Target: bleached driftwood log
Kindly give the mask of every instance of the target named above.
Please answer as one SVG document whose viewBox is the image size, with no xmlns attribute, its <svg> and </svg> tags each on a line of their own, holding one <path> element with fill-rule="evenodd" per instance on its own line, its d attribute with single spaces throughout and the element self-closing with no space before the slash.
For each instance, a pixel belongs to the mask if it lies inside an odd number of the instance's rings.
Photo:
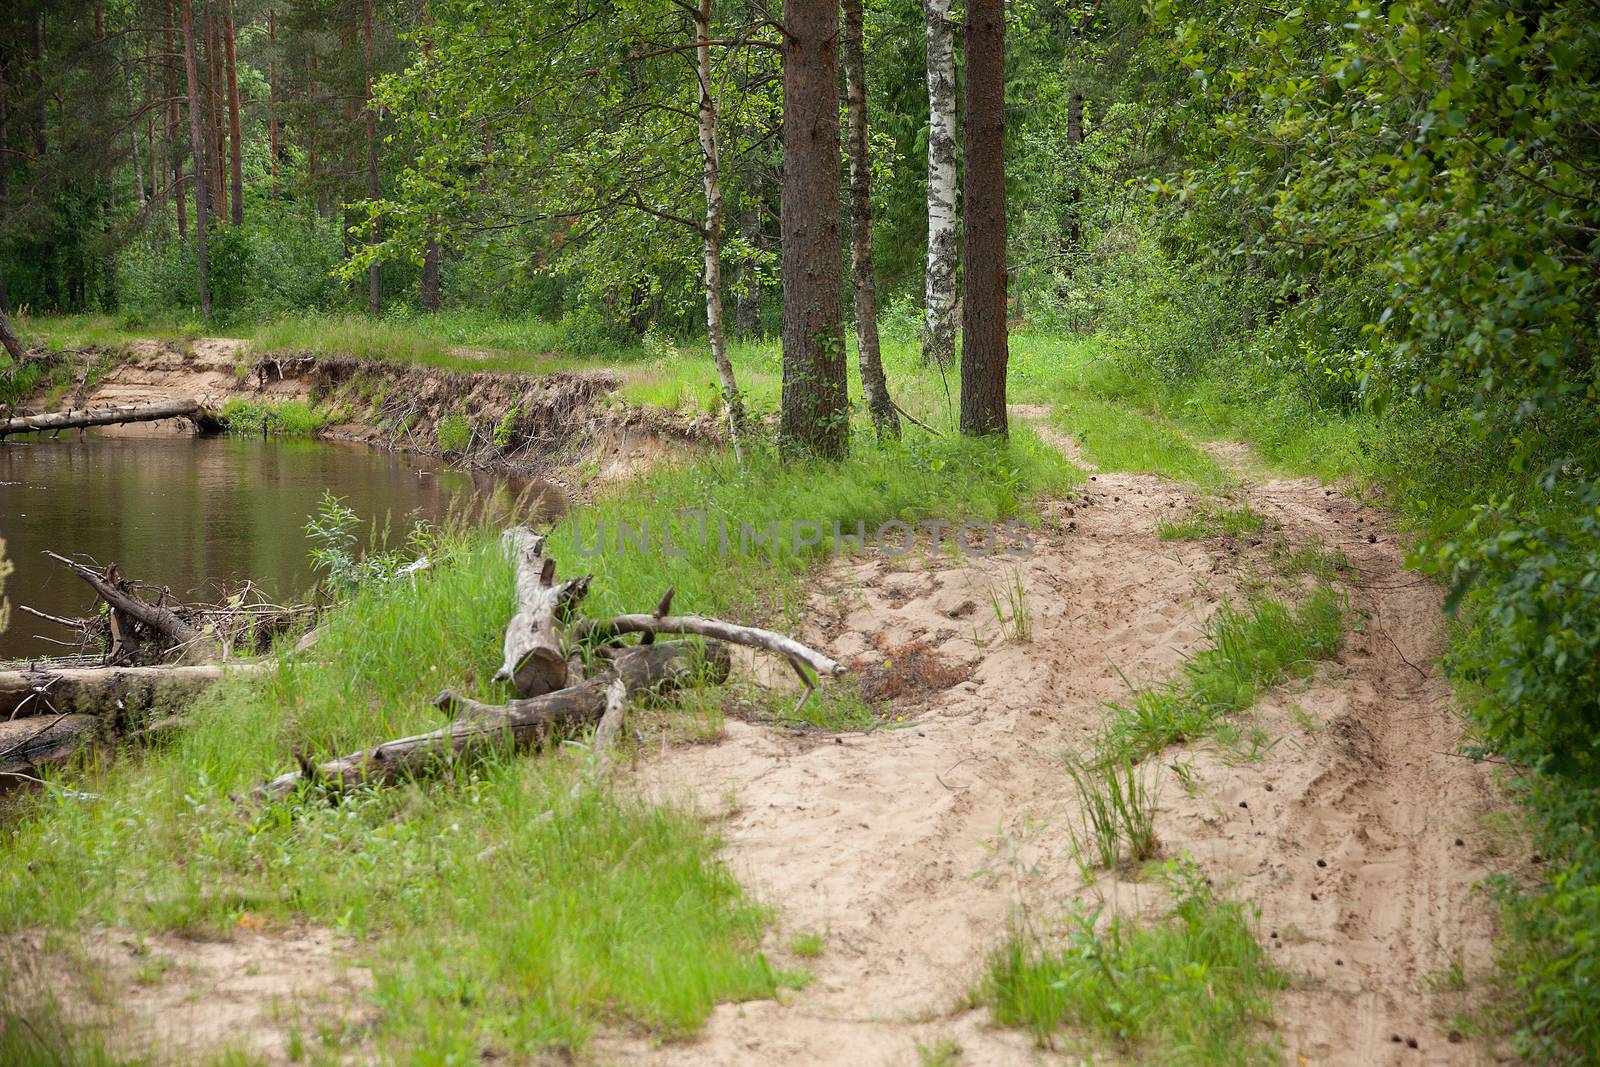
<svg viewBox="0 0 1600 1067">
<path fill-rule="evenodd" d="M 20 433 L 77 428 L 176 418 L 188 418 L 202 434 L 220 431 L 225 425 L 219 414 L 195 399 L 179 399 L 150 404 L 98 409 L 85 409 L 18 417 L 0 422 L 0 437 Z"/>
<path fill-rule="evenodd" d="M 494 679 L 507 681 L 520 696 L 533 697 L 560 690 L 568 684 L 568 665 L 563 632 L 565 624 L 588 591 L 589 576 L 555 583 L 555 559 L 543 556 L 544 538 L 519 525 L 506 531 L 501 541 L 516 567 L 517 609 L 505 631 L 502 667 Z"/>
</svg>

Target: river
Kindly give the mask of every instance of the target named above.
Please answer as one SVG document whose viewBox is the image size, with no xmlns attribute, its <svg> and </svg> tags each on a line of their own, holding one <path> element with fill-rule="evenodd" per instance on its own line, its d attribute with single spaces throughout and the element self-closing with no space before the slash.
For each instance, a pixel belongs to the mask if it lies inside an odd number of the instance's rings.
<svg viewBox="0 0 1600 1067">
<path fill-rule="evenodd" d="M 16 571 L 5 581 L 5 595 L 13 606 L 11 627 L 0 636 L 0 660 L 55 655 L 73 651 L 46 638 L 71 639 L 72 632 L 16 610 L 21 603 L 58 616 L 83 616 L 94 610 L 95 596 L 82 581 L 42 555 L 46 549 L 118 565 L 125 576 L 168 589 L 176 596 L 216 600 L 223 585 L 234 587 L 248 578 L 280 601 L 302 595 L 315 584 L 304 526 L 329 490 L 364 518 L 390 527 L 393 542 L 400 542 L 416 517 L 439 521 L 453 513 L 492 500 L 510 504 L 529 484 L 445 468 L 429 458 L 327 442 L 226 437 L 90 437 L 69 439 L 12 438 L 0 444 L 0 537 Z M 559 490 L 535 484 L 545 511 L 559 510 Z"/>
</svg>

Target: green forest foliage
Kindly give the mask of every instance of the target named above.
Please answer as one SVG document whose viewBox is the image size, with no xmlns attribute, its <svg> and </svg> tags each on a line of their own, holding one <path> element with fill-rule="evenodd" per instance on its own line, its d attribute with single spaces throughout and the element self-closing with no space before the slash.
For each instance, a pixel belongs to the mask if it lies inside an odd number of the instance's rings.
<svg viewBox="0 0 1600 1067">
<path fill-rule="evenodd" d="M 1475 745 L 1531 772 L 1516 779 L 1541 835 L 1544 881 L 1530 892 L 1504 885 L 1520 1051 L 1535 1061 L 1600 1059 L 1600 497 L 1595 308 L 1600 305 L 1600 22 L 1589 3 L 1473 0 L 1270 4 L 1255 0 L 1019 0 L 1008 6 L 1008 139 L 1013 317 L 1031 331 L 1091 334 L 1100 353 L 1073 404 L 1112 400 L 1156 406 L 1202 430 L 1245 434 L 1272 461 L 1378 487 L 1417 538 L 1416 562 L 1445 583 L 1455 623 L 1448 668 L 1471 706 Z M 381 262 L 384 303 L 399 323 L 415 313 L 421 256 L 430 238 L 444 245 L 443 302 L 467 315 L 543 315 L 593 351 L 655 330 L 688 336 L 703 326 L 696 233 L 680 222 L 703 209 L 693 143 L 693 68 L 672 48 L 687 37 L 673 5 L 635 0 L 599 8 L 471 0 L 377 5 L 380 196 L 367 201 L 358 4 L 287 0 L 274 39 L 241 4 L 240 83 L 245 105 L 245 224 L 213 231 L 213 286 L 220 321 L 365 308 L 364 254 Z M 87 48 L 87 3 L 48 4 L 46 53 L 97 56 L 48 79 L 48 144 L 30 148 L 30 3 L 0 17 L 12 118 L 0 246 L 12 303 L 39 311 L 102 308 L 148 323 L 193 320 L 196 302 L 192 249 L 178 241 L 169 197 L 140 206 L 127 153 L 81 150 L 91 133 L 117 123 L 118 95 L 88 91 L 137 65 Z M 910 0 L 875 0 L 866 10 L 877 251 L 885 336 L 914 331 L 922 283 L 927 106 L 920 6 Z M 777 326 L 778 55 L 747 5 L 715 4 L 716 36 L 758 42 L 718 49 L 728 226 L 727 283 L 760 299 L 759 333 Z M 268 70 L 275 70 L 282 145 L 274 167 L 267 144 Z M 106 5 L 112 28 L 138 25 L 135 6 Z M 1068 136 L 1074 96 L 1083 99 L 1083 141 Z M 549 67 L 551 38 L 572 43 Z"/>
</svg>

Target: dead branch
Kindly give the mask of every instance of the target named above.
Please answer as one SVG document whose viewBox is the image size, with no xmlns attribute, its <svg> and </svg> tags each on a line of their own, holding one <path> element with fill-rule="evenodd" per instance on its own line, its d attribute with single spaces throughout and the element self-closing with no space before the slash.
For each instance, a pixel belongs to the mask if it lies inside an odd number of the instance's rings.
<svg viewBox="0 0 1600 1067">
<path fill-rule="evenodd" d="M 283 798 L 308 781 L 334 791 L 416 777 L 439 767 L 508 743 L 518 748 L 543 745 L 553 733 L 601 720 L 608 708 L 608 695 L 614 682 L 620 682 L 629 700 L 647 693 L 666 691 L 701 677 L 726 676 L 727 655 L 706 654 L 688 643 L 668 643 L 628 649 L 618 655 L 611 668 L 581 684 L 531 698 L 490 705 L 445 691 L 434 702 L 455 719 L 449 726 L 428 733 L 401 738 L 317 765 L 284 774 L 256 788 L 258 798 Z"/>
</svg>

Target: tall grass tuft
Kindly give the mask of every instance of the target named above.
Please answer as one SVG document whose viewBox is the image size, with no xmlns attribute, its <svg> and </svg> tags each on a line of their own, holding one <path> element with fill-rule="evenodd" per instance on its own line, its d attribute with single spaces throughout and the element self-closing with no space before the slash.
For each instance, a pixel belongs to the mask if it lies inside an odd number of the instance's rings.
<svg viewBox="0 0 1600 1067">
<path fill-rule="evenodd" d="M 1229 1065 L 1276 1062 L 1276 1052 L 1265 1031 L 1272 1018 L 1272 994 L 1287 983 L 1271 964 L 1256 937 L 1252 917 L 1241 904 L 1218 899 L 1201 873 L 1190 863 L 1170 863 L 1165 877 L 1175 900 L 1169 913 L 1146 926 L 1122 916 L 1072 910 L 1065 917 L 1064 944 L 1058 945 L 1020 928 L 990 958 L 980 995 L 1001 1024 L 1026 1027 L 1040 1044 L 1054 1047 L 1057 1032 L 1066 1027 L 1111 1040 L 1141 1062 Z"/>
<path fill-rule="evenodd" d="M 1136 691 L 1128 702 L 1109 705 L 1112 715 L 1099 742 L 1100 762 L 1107 765 L 1126 760 L 1139 760 L 1166 747 L 1209 733 L 1223 717 L 1250 707 L 1261 689 L 1312 672 L 1316 661 L 1332 657 L 1338 649 L 1346 611 L 1345 597 L 1333 586 L 1318 585 L 1298 607 L 1263 597 L 1244 607 L 1225 603 L 1206 624 L 1208 645 L 1184 664 L 1179 681 L 1167 686 Z"/>
</svg>

